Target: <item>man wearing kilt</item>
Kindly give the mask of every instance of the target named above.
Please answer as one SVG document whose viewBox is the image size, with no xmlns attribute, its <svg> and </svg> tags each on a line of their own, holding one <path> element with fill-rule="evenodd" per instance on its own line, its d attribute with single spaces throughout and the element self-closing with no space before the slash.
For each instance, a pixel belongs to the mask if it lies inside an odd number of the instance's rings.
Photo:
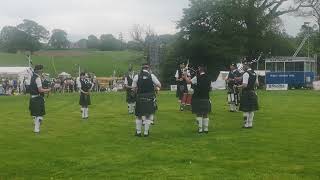
<svg viewBox="0 0 320 180">
<path fill-rule="evenodd" d="M 48 93 L 52 89 L 43 89 L 42 84 L 41 75 L 43 71 L 43 66 L 41 65 L 36 65 L 30 83 L 30 95 L 31 95 L 29 104 L 29 108 L 32 118 L 33 116 L 34 122 L 34 132 L 39 134 L 40 130 L 40 126 L 42 121 L 43 121 L 43 117 L 46 113 L 45 110 L 45 106 L 44 93 Z"/>
<path fill-rule="evenodd" d="M 130 67 L 129 70 L 128 74 L 125 77 L 124 86 L 125 84 L 126 92 L 126 99 L 128 106 L 128 112 L 129 114 L 133 114 L 134 112 L 136 101 L 136 96 L 135 92 L 132 87 L 132 84 L 134 76 L 134 70 L 133 72 L 132 67 Z"/>
<path fill-rule="evenodd" d="M 177 88 L 176 97 L 177 97 L 180 104 L 180 110 L 183 111 L 184 109 L 184 107 L 182 103 L 182 100 L 185 93 L 188 93 L 188 90 L 187 83 L 184 77 L 186 76 L 190 76 L 190 75 L 189 71 L 185 68 L 185 64 L 181 62 L 180 67 L 176 72 L 175 76 L 177 84 Z"/>
<path fill-rule="evenodd" d="M 79 105 L 81 106 L 82 118 L 83 119 L 88 119 L 89 115 L 88 114 L 88 110 L 89 112 L 88 106 L 91 105 L 90 92 L 93 87 L 93 85 L 87 77 L 86 79 L 86 76 L 84 72 L 83 72 L 81 73 L 80 74 L 80 78 L 78 84 L 78 88 L 80 92 L 80 96 Z"/>
<path fill-rule="evenodd" d="M 242 92 L 240 100 L 240 106 L 239 110 L 243 112 L 244 120 L 244 124 L 243 128 L 252 128 L 253 126 L 254 112 L 258 110 L 259 109 L 258 104 L 258 99 L 257 95 L 255 91 L 255 87 L 257 82 L 257 76 L 255 72 L 251 69 L 251 65 L 250 62 L 246 62 L 243 67 L 244 71 L 245 71 L 243 75 L 242 85 L 237 86 L 238 88 L 242 88 Z"/>
<path fill-rule="evenodd" d="M 149 64 L 143 64 L 142 69 L 142 70 L 139 74 L 134 77 L 133 81 L 132 86 L 136 91 L 137 95 L 136 102 L 135 114 L 137 118 L 136 119 L 136 136 L 137 136 L 141 137 L 142 133 L 142 126 L 144 123 L 144 135 L 145 137 L 149 136 L 149 132 L 150 126 L 152 123 L 153 114 L 154 114 L 156 110 L 155 103 L 155 99 L 156 97 L 155 92 L 155 88 L 161 88 L 161 84 L 158 79 L 154 74 L 150 73 L 150 68 Z"/>
<path fill-rule="evenodd" d="M 241 77 L 241 73 L 238 71 L 237 66 L 236 64 L 231 64 L 230 67 L 230 71 L 228 75 L 227 80 L 228 97 L 228 102 L 230 106 L 230 112 L 235 112 L 237 111 L 237 107 L 239 103 L 239 91 L 236 87 L 235 89 L 235 85 L 239 85 L 239 78 Z"/>
<path fill-rule="evenodd" d="M 190 80 L 190 79 L 186 78 L 187 82 L 192 84 L 192 88 L 194 89 L 194 92 L 192 96 L 192 113 L 197 115 L 196 116 L 196 120 L 198 124 L 198 133 L 208 133 L 209 123 L 209 119 L 208 115 L 211 111 L 211 105 L 210 96 L 209 94 L 211 90 L 211 81 L 208 75 L 207 75 L 205 66 L 202 65 L 198 67 L 198 73 L 195 77 Z"/>
</svg>

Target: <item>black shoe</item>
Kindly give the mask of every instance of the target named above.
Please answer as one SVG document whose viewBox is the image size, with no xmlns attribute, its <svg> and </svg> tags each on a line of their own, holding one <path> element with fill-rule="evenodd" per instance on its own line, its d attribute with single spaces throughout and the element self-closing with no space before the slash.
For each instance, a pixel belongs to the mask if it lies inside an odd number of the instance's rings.
<svg viewBox="0 0 320 180">
<path fill-rule="evenodd" d="M 243 126 L 242 128 L 247 129 L 252 129 L 252 127 L 247 127 Z"/>
<path fill-rule="evenodd" d="M 140 137 L 142 136 L 141 133 L 137 133 L 136 131 L 135 136 Z"/>
<path fill-rule="evenodd" d="M 208 134 L 209 131 L 204 131 L 205 134 Z"/>
</svg>

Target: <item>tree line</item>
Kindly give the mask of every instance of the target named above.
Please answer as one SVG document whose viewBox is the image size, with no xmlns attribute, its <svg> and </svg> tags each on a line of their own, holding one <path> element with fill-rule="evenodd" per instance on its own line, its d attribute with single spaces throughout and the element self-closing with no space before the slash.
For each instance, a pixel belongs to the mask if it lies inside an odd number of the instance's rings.
<svg viewBox="0 0 320 180">
<path fill-rule="evenodd" d="M 74 43 L 70 42 L 68 39 L 68 33 L 61 29 L 54 29 L 51 33 L 43 26 L 32 20 L 25 19 L 22 23 L 16 26 L 7 26 L 3 27 L 0 33 L 0 50 L 5 52 L 14 53 L 21 51 L 28 51 L 33 52 L 37 51 L 41 49 L 66 49 L 71 48 L 94 49 L 104 51 L 118 51 L 128 49 L 143 51 L 144 49 L 143 43 L 139 41 L 132 41 L 126 42 L 124 41 L 122 33 L 120 33 L 118 38 L 111 34 L 102 34 L 99 38 L 94 35 L 90 35 L 87 39 L 82 39 Z"/>
</svg>

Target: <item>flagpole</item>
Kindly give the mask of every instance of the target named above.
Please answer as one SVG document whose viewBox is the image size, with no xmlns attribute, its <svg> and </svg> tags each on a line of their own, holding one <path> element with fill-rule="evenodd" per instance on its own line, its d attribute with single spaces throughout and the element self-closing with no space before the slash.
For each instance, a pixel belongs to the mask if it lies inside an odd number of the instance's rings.
<svg viewBox="0 0 320 180">
<path fill-rule="evenodd" d="M 31 68 L 31 55 L 28 55 L 28 60 L 29 68 Z"/>
</svg>

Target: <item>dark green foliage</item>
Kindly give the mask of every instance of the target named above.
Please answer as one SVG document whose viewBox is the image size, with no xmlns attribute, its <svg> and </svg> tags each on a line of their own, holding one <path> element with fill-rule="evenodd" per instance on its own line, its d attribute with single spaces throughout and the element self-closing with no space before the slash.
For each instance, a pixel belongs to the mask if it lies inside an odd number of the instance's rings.
<svg viewBox="0 0 320 180">
<path fill-rule="evenodd" d="M 100 44 L 99 49 L 103 51 L 117 51 L 121 50 L 122 47 L 121 46 L 122 42 L 114 37 L 112 34 L 104 34 L 100 36 Z"/>
<path fill-rule="evenodd" d="M 69 47 L 70 43 L 68 39 L 67 38 L 67 33 L 63 30 L 58 29 L 54 29 L 52 32 L 51 39 L 50 37 L 49 44 L 50 46 L 55 49 L 65 49 Z"/>
</svg>

